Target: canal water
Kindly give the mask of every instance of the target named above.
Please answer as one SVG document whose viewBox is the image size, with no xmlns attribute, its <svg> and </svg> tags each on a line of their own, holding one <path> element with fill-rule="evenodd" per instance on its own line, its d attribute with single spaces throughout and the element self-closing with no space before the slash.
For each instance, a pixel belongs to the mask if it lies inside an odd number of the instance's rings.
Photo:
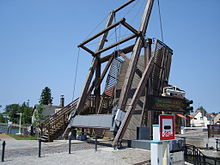
<svg viewBox="0 0 220 165">
<path fill-rule="evenodd" d="M 19 128 L 18 127 L 14 127 L 14 126 L 9 127 L 6 125 L 0 125 L 0 133 L 14 134 L 19 133 Z"/>
</svg>

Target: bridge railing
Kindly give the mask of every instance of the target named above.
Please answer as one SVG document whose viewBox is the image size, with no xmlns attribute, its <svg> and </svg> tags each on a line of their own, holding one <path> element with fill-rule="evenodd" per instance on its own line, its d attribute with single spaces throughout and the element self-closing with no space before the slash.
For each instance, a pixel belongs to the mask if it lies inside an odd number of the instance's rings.
<svg viewBox="0 0 220 165">
<path fill-rule="evenodd" d="M 218 157 L 214 157 L 208 156 L 203 153 L 202 153 L 200 149 L 192 145 L 187 144 L 186 143 L 184 152 L 185 160 L 186 161 L 195 165 L 220 165 L 220 158 Z"/>
<path fill-rule="evenodd" d="M 210 125 L 206 126 L 208 127 L 208 135 L 209 139 L 211 137 L 219 136 L 220 138 L 220 125 Z"/>
</svg>

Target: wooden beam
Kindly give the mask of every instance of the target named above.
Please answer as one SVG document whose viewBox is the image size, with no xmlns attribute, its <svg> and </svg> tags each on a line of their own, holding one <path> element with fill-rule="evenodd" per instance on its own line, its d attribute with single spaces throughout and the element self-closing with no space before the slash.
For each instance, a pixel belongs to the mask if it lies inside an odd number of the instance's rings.
<svg viewBox="0 0 220 165">
<path fill-rule="evenodd" d="M 154 0 L 148 0 L 147 6 L 146 6 L 143 17 L 140 29 L 141 33 L 142 31 L 142 36 L 140 35 L 136 41 L 133 51 L 133 52 L 130 63 L 129 64 L 125 78 L 125 80 L 122 89 L 121 95 L 119 99 L 119 107 L 121 107 L 121 110 L 125 110 L 126 103 L 128 98 L 128 93 L 130 89 L 133 77 L 134 77 L 135 69 L 137 64 L 138 58 L 140 54 L 143 43 L 142 37 L 145 34 L 150 17 L 150 15 L 152 8 Z"/>
<path fill-rule="evenodd" d="M 99 105 L 100 101 L 100 97 L 101 89 L 99 84 L 98 87 L 97 85 L 94 91 L 95 99 L 95 112 L 99 111 L 98 110 Z M 95 79 L 94 81 L 98 81 L 100 79 L 101 71 L 101 64 L 99 60 L 100 59 L 100 55 L 97 55 L 98 62 L 96 66 L 96 70 Z"/>
<path fill-rule="evenodd" d="M 100 63 L 99 58 L 99 56 L 96 57 L 98 58 L 94 58 L 93 61 L 92 66 L 89 71 L 86 81 L 85 85 L 84 85 L 82 93 L 80 98 L 79 99 L 76 109 L 77 109 L 77 113 L 79 114 L 82 110 L 86 101 L 86 100 L 91 93 L 88 93 L 88 90 L 90 86 L 91 82 L 92 79 L 96 68 L 98 63 Z M 97 50 L 102 49 L 104 46 L 104 44 L 108 34 L 108 31 L 106 31 L 103 35 L 98 46 Z M 111 25 L 113 21 L 114 15 L 114 14 L 112 11 L 109 16 L 109 18 L 107 22 L 106 27 L 112 26 Z"/>
<path fill-rule="evenodd" d="M 132 35 L 126 38 L 115 43 L 111 45 L 96 52 L 95 53 L 95 54 L 99 54 L 112 48 L 123 43 L 136 37 L 138 36 L 135 34 Z"/>
<path fill-rule="evenodd" d="M 88 52 L 94 57 L 95 57 L 95 53 L 91 50 L 83 45 L 82 44 L 81 48 Z"/>
<path fill-rule="evenodd" d="M 132 113 L 135 109 L 142 92 L 146 84 L 146 82 L 149 78 L 152 70 L 153 62 L 154 57 L 152 56 L 148 64 L 143 73 L 143 75 L 132 98 L 131 103 L 128 107 L 128 111 L 127 109 L 125 116 L 115 137 L 113 142 L 113 146 L 117 146 L 118 144 L 118 143 L 123 136 L 126 130 L 132 115 Z"/>
<path fill-rule="evenodd" d="M 92 78 L 94 74 L 95 68 L 97 64 L 98 60 L 96 59 L 95 58 L 92 64 L 92 67 L 90 68 L 89 73 L 87 77 L 85 85 L 84 85 L 82 93 L 80 98 L 79 99 L 79 100 L 76 107 L 77 111 L 77 115 L 78 114 L 81 112 L 84 105 L 86 101 L 86 99 L 88 95 L 87 96 L 87 91 L 90 85 Z"/>
<path fill-rule="evenodd" d="M 135 1 L 136 0 L 131 0 L 127 2 L 118 8 L 113 11 L 115 13 L 127 6 L 131 3 Z"/>
<path fill-rule="evenodd" d="M 135 72 L 141 79 L 142 75 L 142 71 L 138 68 L 137 69 L 136 67 Z"/>
<path fill-rule="evenodd" d="M 145 36 L 145 35 L 150 17 L 151 11 L 153 6 L 154 0 L 148 0 L 144 12 L 140 28 L 140 30 L 139 31 L 143 34 L 139 35 L 139 36 L 136 41 L 135 44 L 131 58 L 128 69 L 127 70 L 124 83 L 122 89 L 119 100 L 119 108 L 124 111 L 125 111 L 126 101 L 127 103 L 128 98 L 128 94 L 131 87 L 132 82 L 137 64 L 138 58 L 140 54 L 142 46 L 143 46 L 143 36 Z M 125 128 L 127 128 L 128 123 L 130 120 L 130 113 L 133 109 L 128 108 L 130 109 L 130 112 L 126 112 L 126 116 L 125 117 L 123 120 L 118 132 L 117 133 L 115 139 L 114 137 L 113 145 L 116 146 L 123 136 L 125 131 Z M 141 79 L 141 80 L 145 78 L 146 78 L 144 74 Z M 136 102 L 135 100 L 134 104 Z M 133 97 L 134 98 L 135 94 Z"/>
<path fill-rule="evenodd" d="M 114 58 L 114 56 L 112 56 L 106 65 L 104 69 L 100 78 L 100 80 L 99 78 L 96 82 L 95 79 L 92 84 L 88 90 L 88 94 L 87 95 L 91 94 L 91 93 L 93 89 L 98 87 L 102 82 L 108 70 L 111 65 Z"/>
<path fill-rule="evenodd" d="M 103 48 L 106 41 L 107 37 L 109 31 L 105 31 L 107 32 L 103 33 L 102 38 L 100 40 L 98 47 L 96 51 L 101 50 Z M 115 13 L 113 12 L 111 12 L 108 19 L 107 23 L 105 27 L 106 28 L 110 27 L 113 21 L 113 19 L 115 15 Z"/>
<path fill-rule="evenodd" d="M 127 97 L 131 86 L 132 80 L 134 76 L 135 70 L 137 63 L 141 50 L 141 49 L 143 45 L 143 38 L 141 38 L 145 35 L 147 27 L 150 17 L 151 12 L 153 5 L 154 0 L 148 0 L 143 16 L 142 21 L 140 28 L 140 32 L 142 32 L 142 35 L 139 36 L 136 41 L 133 51 L 130 63 L 126 73 L 125 80 L 122 89 L 121 94 L 119 100 L 119 106 L 123 112 L 124 110 L 125 112 L 125 108 L 128 97 Z"/>
<path fill-rule="evenodd" d="M 98 81 L 95 88 L 97 88 L 97 86 L 99 86 L 103 80 L 106 74 L 112 63 L 114 59 L 114 56 L 112 56 L 106 65 L 99 80 Z"/>
<path fill-rule="evenodd" d="M 95 110 L 97 114 L 98 111 L 100 102 L 101 88 L 100 84 L 101 84 L 100 82 L 98 85 L 97 83 L 95 90 L 94 89 L 95 101 Z M 101 73 L 101 66 L 100 57 L 100 53 L 95 55 L 97 56 L 96 57 L 98 61 L 96 68 L 96 73 L 95 82 L 96 82 L 100 79 Z M 99 43 L 97 50 L 98 51 L 102 49 L 103 49 L 104 45 L 106 41 L 107 37 L 109 31 L 106 31 L 102 36 Z M 105 29 L 111 26 L 111 25 L 113 21 L 113 19 L 115 15 L 115 13 L 111 12 L 109 18 L 105 27 Z"/>
<path fill-rule="evenodd" d="M 90 38 L 79 44 L 78 47 L 82 47 L 81 46 L 86 44 L 94 39 L 107 32 L 113 28 L 117 26 L 126 20 L 125 19 L 124 17 L 123 19 L 122 19 L 119 21 L 107 27 L 102 31 L 98 33 Z"/>
<path fill-rule="evenodd" d="M 153 113 L 155 112 L 153 112 L 148 109 L 146 110 L 147 101 L 148 99 L 148 95 L 152 94 L 151 82 L 151 78 L 152 78 L 151 76 L 147 82 L 147 84 L 145 90 L 146 94 L 145 92 L 144 103 L 142 119 L 142 125 L 144 121 L 145 122 L 144 124 L 148 127 L 150 128 L 150 133 L 149 131 L 150 137 L 152 137 L 152 133 L 153 127 L 152 128 L 153 120 Z M 151 50 L 152 41 L 153 40 L 149 39 L 147 41 L 147 46 L 145 50 L 145 64 L 146 66 L 149 61 L 152 55 L 152 50 L 151 52 L 152 48 Z M 147 118 L 144 118 L 145 117 Z"/>
<path fill-rule="evenodd" d="M 122 25 L 123 25 L 132 32 L 137 35 L 140 33 L 134 28 L 130 25 L 124 21 L 123 23 L 122 21 Z"/>
<path fill-rule="evenodd" d="M 123 49 L 119 50 L 119 52 L 121 52 L 125 54 L 130 53 L 133 49 L 134 45 L 130 45 L 132 46 L 129 46 Z M 115 52 L 114 52 L 110 54 L 105 56 L 106 57 L 102 57 L 100 60 L 101 63 L 107 62 L 111 57 L 115 55 Z M 121 53 L 116 54 L 119 56 L 120 56 Z"/>
</svg>

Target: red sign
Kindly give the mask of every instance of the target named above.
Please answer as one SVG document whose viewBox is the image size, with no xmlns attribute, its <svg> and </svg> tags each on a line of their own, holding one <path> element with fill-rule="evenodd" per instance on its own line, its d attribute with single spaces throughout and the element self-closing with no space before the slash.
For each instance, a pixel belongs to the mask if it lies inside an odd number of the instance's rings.
<svg viewBox="0 0 220 165">
<path fill-rule="evenodd" d="M 160 140 L 171 140 L 175 139 L 174 124 L 174 116 L 172 115 L 160 115 L 159 118 L 160 134 Z"/>
</svg>

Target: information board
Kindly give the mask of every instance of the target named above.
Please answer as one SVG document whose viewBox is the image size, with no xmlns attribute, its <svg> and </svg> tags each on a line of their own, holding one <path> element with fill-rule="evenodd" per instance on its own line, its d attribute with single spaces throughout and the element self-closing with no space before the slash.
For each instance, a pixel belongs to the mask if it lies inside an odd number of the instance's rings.
<svg viewBox="0 0 220 165">
<path fill-rule="evenodd" d="M 184 99 L 172 97 L 158 96 L 151 95 L 150 94 L 149 99 L 148 105 L 147 105 L 149 110 L 165 111 L 178 112 L 183 112 L 184 110 L 184 105 L 185 107 L 184 100 Z"/>
</svg>

